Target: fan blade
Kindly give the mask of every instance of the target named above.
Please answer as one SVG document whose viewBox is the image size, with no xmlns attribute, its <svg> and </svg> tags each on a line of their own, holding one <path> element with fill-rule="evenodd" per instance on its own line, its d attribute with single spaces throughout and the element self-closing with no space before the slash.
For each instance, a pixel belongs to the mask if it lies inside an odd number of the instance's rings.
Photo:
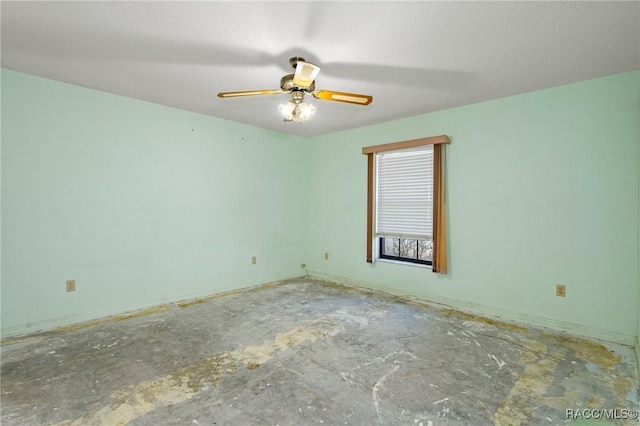
<svg viewBox="0 0 640 426">
<path fill-rule="evenodd" d="M 367 105 L 371 103 L 373 99 L 370 95 L 355 94 L 351 93 L 322 90 L 318 90 L 311 93 L 317 99 L 334 101 L 350 103 L 360 105 Z"/>
<path fill-rule="evenodd" d="M 265 95 L 287 93 L 281 90 L 255 90 L 257 91 L 252 91 L 230 92 L 224 92 L 218 93 L 218 97 L 224 98 L 237 97 L 247 96 L 260 95 Z"/>
<path fill-rule="evenodd" d="M 308 62 L 298 61 L 296 66 L 296 70 L 294 75 L 293 82 L 297 87 L 304 89 L 311 87 L 316 77 L 320 70 L 320 67 Z"/>
</svg>

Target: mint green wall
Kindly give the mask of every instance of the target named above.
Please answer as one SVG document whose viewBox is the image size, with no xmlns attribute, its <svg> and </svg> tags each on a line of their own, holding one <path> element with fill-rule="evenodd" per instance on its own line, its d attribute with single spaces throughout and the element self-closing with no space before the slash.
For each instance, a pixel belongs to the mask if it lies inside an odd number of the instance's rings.
<svg viewBox="0 0 640 426">
<path fill-rule="evenodd" d="M 3 337 L 301 275 L 300 263 L 305 261 L 310 275 L 450 304 L 483 313 L 631 344 L 640 329 L 639 263 L 639 124 L 640 74 L 633 72 L 429 114 L 307 140 L 9 71 L 2 70 L 1 308 Z M 365 146 L 440 134 L 449 134 L 447 181 L 450 274 L 440 277 L 421 267 L 364 261 L 366 162 L 360 148 Z M 64 292 L 65 279 L 77 279 L 77 292 Z M 555 297 L 555 283 L 567 285 L 567 298 Z M 251 266 L 251 256 L 258 257 L 258 265 Z"/>
<path fill-rule="evenodd" d="M 639 80 L 638 71 L 428 114 L 317 138 L 311 142 L 310 173 L 308 267 L 310 275 L 440 302 L 486 314 L 567 330 L 575 333 L 632 344 L 638 331 L 638 220 Z M 449 275 L 437 275 L 424 268 L 379 262 L 372 265 L 365 263 L 366 157 L 361 154 L 361 147 L 447 133 L 453 142 L 447 149 Z M 567 285 L 567 298 L 555 297 L 556 282 Z M 324 251 L 330 253 L 329 260 L 323 258 Z"/>
<path fill-rule="evenodd" d="M 300 265 L 305 259 L 306 205 L 301 200 L 307 193 L 306 149 L 300 139 L 265 130 L 9 71 L 2 69 L 2 288 L 2 336 L 24 333 L 174 301 L 304 275 Z M 77 292 L 65 293 L 66 279 L 76 279 Z M 257 265 L 251 265 L 251 256 L 257 256 Z"/>
</svg>

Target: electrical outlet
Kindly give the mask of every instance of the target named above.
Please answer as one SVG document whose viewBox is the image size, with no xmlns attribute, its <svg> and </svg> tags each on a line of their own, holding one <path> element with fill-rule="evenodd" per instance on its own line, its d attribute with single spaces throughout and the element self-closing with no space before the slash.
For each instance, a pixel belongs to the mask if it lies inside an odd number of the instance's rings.
<svg viewBox="0 0 640 426">
<path fill-rule="evenodd" d="M 326 252 L 324 254 L 324 259 L 327 260 L 329 259 L 329 254 L 330 253 Z"/>
<path fill-rule="evenodd" d="M 67 280 L 66 283 L 66 292 L 73 292 L 76 290 L 76 286 L 75 279 L 71 279 L 73 280 Z"/>
<path fill-rule="evenodd" d="M 257 262 L 257 258 L 258 257 L 254 256 L 252 258 L 252 265 L 255 265 Z"/>
<path fill-rule="evenodd" d="M 557 284 L 556 287 L 556 295 L 559 297 L 566 297 L 566 289 L 565 285 L 559 284 Z"/>
</svg>

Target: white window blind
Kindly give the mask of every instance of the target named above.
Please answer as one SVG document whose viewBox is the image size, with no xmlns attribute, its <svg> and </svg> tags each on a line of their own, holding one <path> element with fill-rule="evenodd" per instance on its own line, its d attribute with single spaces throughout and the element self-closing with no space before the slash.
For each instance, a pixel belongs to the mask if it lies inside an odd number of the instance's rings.
<svg viewBox="0 0 640 426">
<path fill-rule="evenodd" d="M 433 144 L 422 147 L 403 150 L 382 152 L 376 155 L 376 193 L 376 235 L 383 237 L 400 237 L 416 239 L 431 239 L 433 226 Z"/>
</svg>

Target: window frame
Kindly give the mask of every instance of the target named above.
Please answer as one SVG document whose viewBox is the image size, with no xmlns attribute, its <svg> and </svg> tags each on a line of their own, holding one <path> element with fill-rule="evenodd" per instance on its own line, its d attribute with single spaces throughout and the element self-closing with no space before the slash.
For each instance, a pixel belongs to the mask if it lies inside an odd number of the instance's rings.
<svg viewBox="0 0 640 426">
<path fill-rule="evenodd" d="M 375 222 L 376 214 L 375 210 L 376 194 L 375 184 L 376 180 L 375 171 L 376 167 L 375 155 L 381 152 L 430 145 L 450 144 L 450 138 L 446 135 L 441 135 L 430 137 L 410 140 L 366 147 L 362 147 L 362 153 L 367 156 L 367 229 L 366 262 L 371 263 L 380 258 L 381 247 L 377 245 L 379 237 L 375 235 Z M 447 269 L 446 252 L 446 242 L 444 208 L 444 153 L 443 146 L 434 149 L 434 201 L 433 212 L 434 216 L 433 231 L 433 244 L 432 271 L 438 273 L 446 273 Z M 392 260 L 415 264 L 402 258 Z"/>
</svg>

